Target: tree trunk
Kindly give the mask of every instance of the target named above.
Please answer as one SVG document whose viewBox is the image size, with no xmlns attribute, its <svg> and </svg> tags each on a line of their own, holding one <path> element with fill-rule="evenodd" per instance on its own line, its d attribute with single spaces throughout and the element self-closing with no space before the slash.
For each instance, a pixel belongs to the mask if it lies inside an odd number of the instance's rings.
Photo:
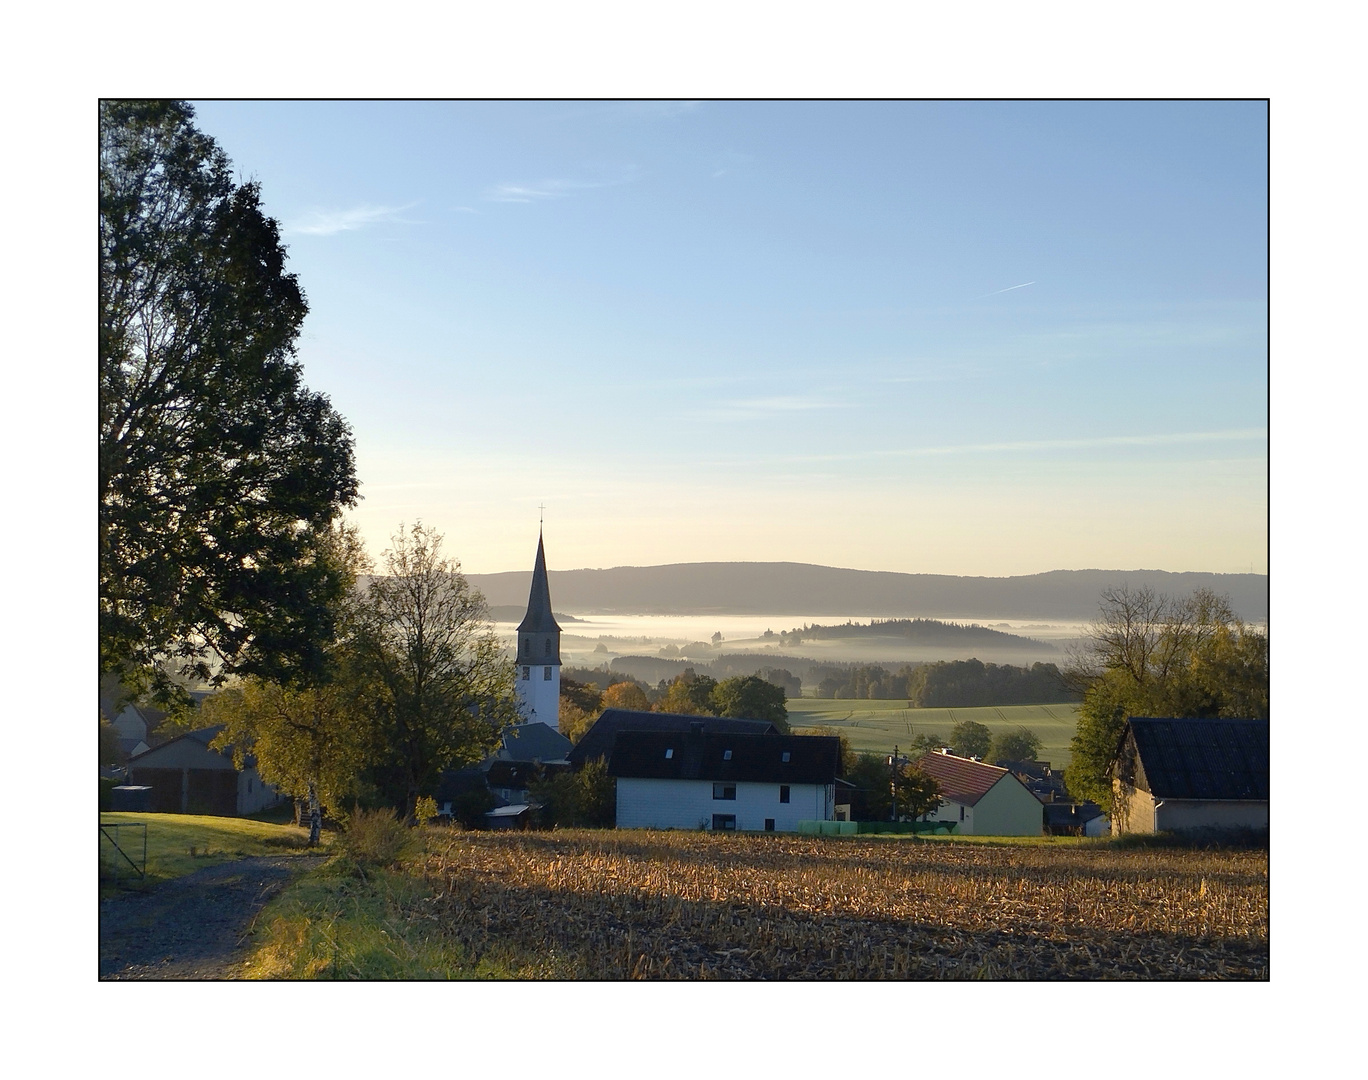
<svg viewBox="0 0 1368 1080">
<path fill-rule="evenodd" d="M 316 786 L 312 781 L 309 785 L 308 799 L 309 803 L 309 846 L 315 846 L 319 843 L 321 828 L 321 811 L 317 797 Z"/>
</svg>

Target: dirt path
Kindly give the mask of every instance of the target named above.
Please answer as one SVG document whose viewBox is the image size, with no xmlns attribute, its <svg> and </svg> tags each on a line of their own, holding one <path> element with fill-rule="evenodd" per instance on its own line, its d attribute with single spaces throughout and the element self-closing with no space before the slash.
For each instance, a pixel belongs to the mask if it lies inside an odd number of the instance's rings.
<svg viewBox="0 0 1368 1080">
<path fill-rule="evenodd" d="M 99 979 L 230 979 L 246 954 L 246 934 L 257 911 L 296 874 L 318 865 L 324 856 L 256 856 L 212 866 L 159 885 L 150 892 L 99 901 Z"/>
</svg>

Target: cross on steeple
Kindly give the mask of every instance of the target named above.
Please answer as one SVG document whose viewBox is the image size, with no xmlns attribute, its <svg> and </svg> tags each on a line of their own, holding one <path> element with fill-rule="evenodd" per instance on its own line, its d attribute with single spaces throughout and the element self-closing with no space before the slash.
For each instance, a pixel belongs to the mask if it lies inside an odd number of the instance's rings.
<svg viewBox="0 0 1368 1080">
<path fill-rule="evenodd" d="M 539 518 L 539 532 L 544 525 L 544 517 L 545 503 L 539 505 L 539 509 L 540 513 Z"/>
</svg>

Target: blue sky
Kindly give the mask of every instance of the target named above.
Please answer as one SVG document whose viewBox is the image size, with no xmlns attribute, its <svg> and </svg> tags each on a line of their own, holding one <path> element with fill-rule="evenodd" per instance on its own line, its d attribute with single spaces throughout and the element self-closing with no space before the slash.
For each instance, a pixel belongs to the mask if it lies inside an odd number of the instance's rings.
<svg viewBox="0 0 1368 1080">
<path fill-rule="evenodd" d="M 730 559 L 799 561 L 898 571 L 999 575 L 1082 567 L 1267 571 L 1267 134 L 1263 103 L 672 103 L 196 102 L 199 124 L 260 187 L 312 306 L 298 349 L 310 387 L 327 392 L 355 429 L 363 500 L 353 516 L 376 554 L 401 520 L 434 524 L 469 572 L 521 569 L 531 562 L 539 504 L 546 503 L 548 556 L 554 568 Z"/>
</svg>

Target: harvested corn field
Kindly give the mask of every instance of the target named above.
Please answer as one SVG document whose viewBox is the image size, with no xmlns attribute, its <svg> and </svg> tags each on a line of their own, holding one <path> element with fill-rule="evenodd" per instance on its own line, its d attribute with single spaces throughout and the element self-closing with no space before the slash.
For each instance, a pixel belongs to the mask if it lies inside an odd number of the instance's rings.
<svg viewBox="0 0 1368 1080">
<path fill-rule="evenodd" d="M 429 891 L 410 916 L 471 959 L 522 975 L 558 978 L 765 979 L 1268 979 L 1268 853 L 1244 850 L 1120 849 L 1103 844 L 1008 846 L 905 840 L 642 832 L 465 833 L 434 830 L 418 868 Z"/>
</svg>

